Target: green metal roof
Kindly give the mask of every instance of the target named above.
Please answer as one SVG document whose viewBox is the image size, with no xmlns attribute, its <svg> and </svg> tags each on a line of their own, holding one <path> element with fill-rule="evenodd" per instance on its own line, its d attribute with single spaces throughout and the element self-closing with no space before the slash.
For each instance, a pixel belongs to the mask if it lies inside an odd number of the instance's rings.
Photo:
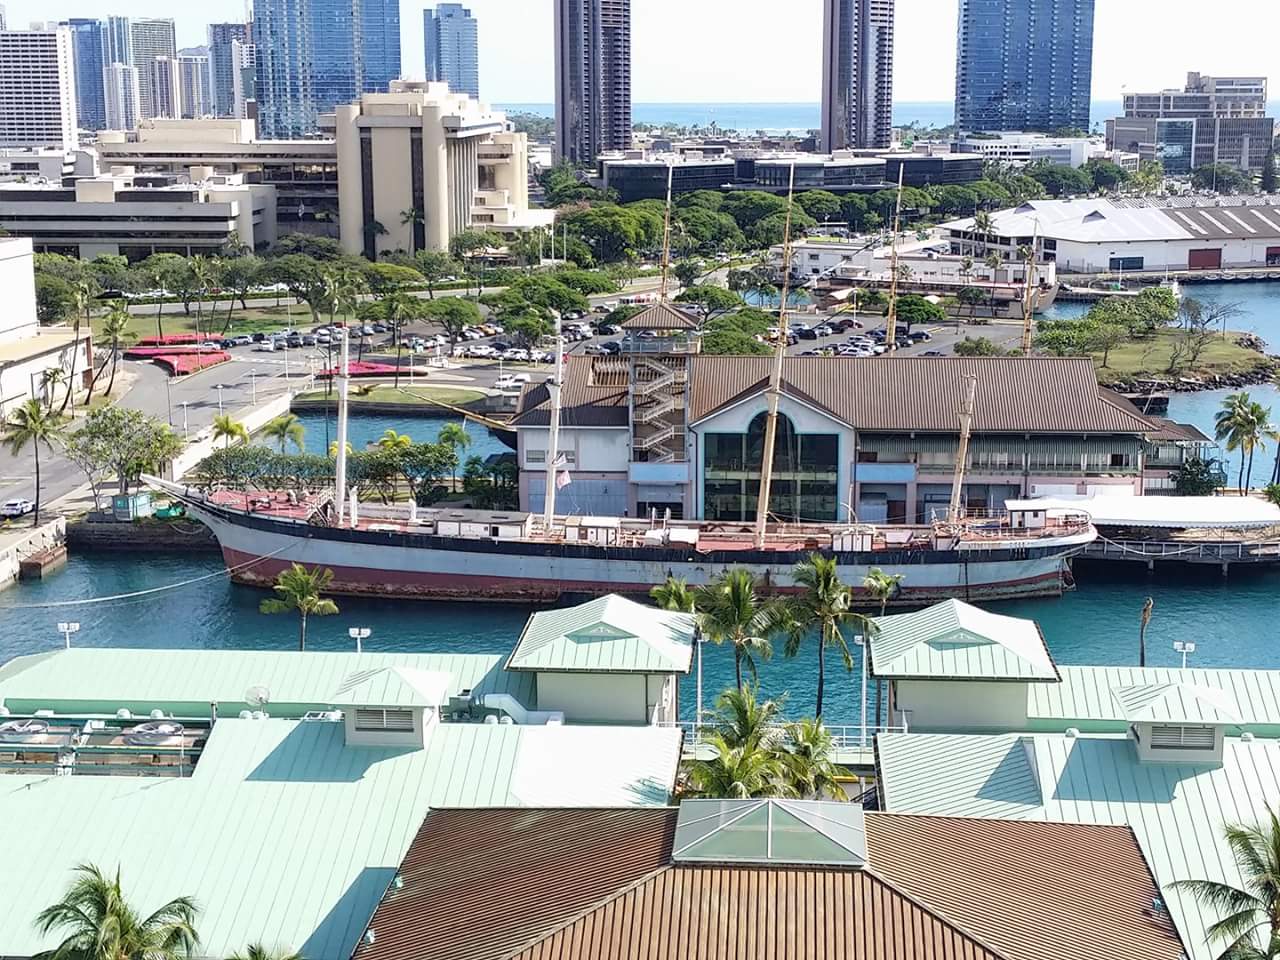
<svg viewBox="0 0 1280 960">
<path fill-rule="evenodd" d="M 887 811 L 943 816 L 960 815 L 1082 823 L 1128 824 L 1134 831 L 1186 945 L 1196 960 L 1210 960 L 1221 953 L 1226 944 L 1205 945 L 1205 930 L 1220 917 L 1171 884 L 1183 879 L 1206 879 L 1241 885 L 1241 876 L 1222 834 L 1224 823 L 1255 823 L 1266 815 L 1266 805 L 1280 795 L 1280 741 L 1226 738 L 1221 765 L 1138 761 L 1134 743 L 1122 735 L 1013 734 L 993 736 L 883 734 L 877 738 L 878 764 Z"/>
<path fill-rule="evenodd" d="M 340 693 L 353 676 L 396 670 L 448 674 L 453 678 L 446 693 L 510 693 L 526 705 L 534 702 L 532 676 L 504 672 L 501 655 L 206 650 L 104 649 L 82 647 L 14 659 L 0 669 L 0 701 L 14 713 L 30 713 L 42 708 L 68 715 L 113 714 L 122 706 L 140 715 L 157 708 L 181 717 L 208 717 L 213 700 L 224 717 L 252 707 L 244 700 L 249 687 L 264 686 L 270 692 L 266 710 L 274 717 L 299 717 L 308 711 L 341 705 Z"/>
<path fill-rule="evenodd" d="M 686 673 L 690 669 L 695 622 L 691 614 L 667 612 L 614 595 L 608 595 L 574 607 L 536 612 L 530 618 L 507 663 L 508 670 L 524 671 L 634 673 Z"/>
<path fill-rule="evenodd" d="M 860 867 L 867 863 L 866 832 L 862 808 L 854 804 L 817 801 L 796 801 L 772 799 L 736 800 L 693 799 L 681 802 L 672 851 L 673 861 L 684 862 L 795 864 Z"/>
<path fill-rule="evenodd" d="M 1182 683 L 1165 682 L 1122 687 L 1113 690 L 1113 697 L 1122 715 L 1129 722 L 1216 724 L 1240 724 L 1239 708 L 1223 690 Z"/>
<path fill-rule="evenodd" d="M 1046 681 L 1058 680 L 1058 673 L 1035 621 L 993 614 L 953 598 L 919 611 L 877 618 L 878 630 L 869 642 L 874 675 L 883 678 L 908 678 Z"/>
<path fill-rule="evenodd" d="M 28 956 L 55 945 L 56 938 L 40 936 L 32 923 L 38 912 L 62 896 L 78 863 L 93 863 L 110 872 L 119 867 L 127 897 L 144 915 L 175 896 L 192 895 L 200 905 L 198 957 L 224 958 L 255 941 L 294 948 L 309 960 L 346 960 L 431 806 L 610 806 L 666 804 L 678 765 L 680 734 L 673 729 L 442 723 L 431 728 L 426 749 L 347 747 L 341 723 L 220 719 L 192 776 L 186 779 L 94 775 L 46 776 L 7 774 L 0 781 L 0 843 L 9 871 L 0 918 L 0 956 Z"/>
<path fill-rule="evenodd" d="M 331 697 L 334 703 L 383 707 L 437 707 L 447 702 L 450 690 L 454 688 L 452 675 L 446 672 L 425 670 L 407 667 L 387 667 L 358 671 L 349 675 Z"/>
<path fill-rule="evenodd" d="M 1239 723 L 1258 736 L 1280 737 L 1280 670 L 1264 670 L 1102 666 L 1064 666 L 1059 667 L 1062 680 L 1056 684 L 1037 684 L 1028 687 L 1028 717 L 1034 729 L 1060 732 L 1069 726 L 1098 731 L 1123 730 L 1126 723 L 1125 712 L 1113 694 L 1124 688 L 1172 686 L 1197 689 L 1204 698 L 1212 691 L 1217 691 L 1238 719 L 1211 722 Z"/>
</svg>

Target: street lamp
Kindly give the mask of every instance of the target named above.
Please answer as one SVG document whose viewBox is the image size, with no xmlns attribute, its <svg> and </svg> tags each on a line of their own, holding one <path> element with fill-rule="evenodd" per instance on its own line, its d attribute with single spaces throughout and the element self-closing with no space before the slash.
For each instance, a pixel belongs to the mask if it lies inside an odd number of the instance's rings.
<svg viewBox="0 0 1280 960">
<path fill-rule="evenodd" d="M 166 391 L 166 401 L 169 427 L 173 427 L 173 419 L 170 377 L 166 375 L 165 379 Z"/>
<path fill-rule="evenodd" d="M 223 395 L 224 385 L 220 383 L 215 386 L 218 393 L 218 403 L 219 415 L 223 415 Z"/>
<path fill-rule="evenodd" d="M 1175 651 L 1181 654 L 1181 665 L 1184 670 L 1187 668 L 1187 661 L 1188 655 L 1195 652 L 1196 646 L 1195 642 L 1185 641 L 1174 641 L 1173 644 Z"/>
<path fill-rule="evenodd" d="M 701 629 L 695 624 L 693 640 L 696 652 L 696 703 L 693 739 L 696 745 L 700 734 L 703 698 L 703 657 L 702 653 L 703 639 Z"/>
<path fill-rule="evenodd" d="M 71 649 L 71 635 L 80 630 L 80 622 L 58 622 L 57 628 L 64 638 L 64 644 L 66 649 Z"/>
<path fill-rule="evenodd" d="M 256 406 L 257 399 L 256 392 L 256 379 L 257 375 L 256 370 L 251 370 L 249 373 L 249 377 L 251 381 L 251 402 Z"/>
<path fill-rule="evenodd" d="M 364 627 L 352 627 L 348 629 L 349 636 L 355 641 L 357 653 L 362 653 L 362 644 L 364 640 L 368 639 L 371 633 L 370 628 Z"/>
<path fill-rule="evenodd" d="M 182 401 L 181 405 L 183 409 L 183 424 L 184 440 L 189 439 L 188 428 L 188 409 L 189 401 Z"/>
<path fill-rule="evenodd" d="M 856 645 L 861 649 L 861 681 L 860 704 L 861 743 L 864 748 L 867 744 L 867 669 L 868 661 L 867 650 L 868 646 L 864 635 L 860 634 L 854 637 Z"/>
</svg>

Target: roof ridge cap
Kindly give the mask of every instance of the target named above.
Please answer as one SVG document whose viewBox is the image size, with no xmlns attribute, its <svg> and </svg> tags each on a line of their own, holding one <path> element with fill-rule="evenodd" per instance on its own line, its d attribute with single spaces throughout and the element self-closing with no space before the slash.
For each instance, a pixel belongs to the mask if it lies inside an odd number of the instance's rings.
<svg viewBox="0 0 1280 960">
<path fill-rule="evenodd" d="M 938 920 L 995 957 L 1009 960 L 1008 955 L 990 944 L 984 939 L 945 913 L 939 908 L 919 898 L 888 878 L 874 867 L 869 853 L 867 864 L 859 869 L 881 883 L 892 891 Z"/>
</svg>

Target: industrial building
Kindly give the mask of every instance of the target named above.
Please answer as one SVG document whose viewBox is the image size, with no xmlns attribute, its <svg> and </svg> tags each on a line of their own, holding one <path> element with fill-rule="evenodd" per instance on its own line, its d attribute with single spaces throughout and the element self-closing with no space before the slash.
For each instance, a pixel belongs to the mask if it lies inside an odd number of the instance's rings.
<svg viewBox="0 0 1280 960">
<path fill-rule="evenodd" d="M 1095 198 L 1028 201 L 1020 206 L 991 214 L 993 226 L 990 235 L 975 235 L 972 217 L 951 221 L 939 227 L 954 253 L 971 252 L 975 244 L 1000 252 L 1008 258 L 1016 257 L 1016 249 L 1038 235 L 1042 260 L 1055 261 L 1059 274 L 1180 270 L 1215 270 L 1233 267 L 1280 266 L 1280 197 L 1253 197 L 1123 200 Z"/>
</svg>

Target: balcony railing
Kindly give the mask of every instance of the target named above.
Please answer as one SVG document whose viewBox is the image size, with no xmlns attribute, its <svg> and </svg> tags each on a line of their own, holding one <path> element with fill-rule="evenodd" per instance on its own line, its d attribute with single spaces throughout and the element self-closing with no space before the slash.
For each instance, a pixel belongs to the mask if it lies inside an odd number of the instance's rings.
<svg viewBox="0 0 1280 960">
<path fill-rule="evenodd" d="M 825 725 L 825 729 L 831 735 L 836 750 L 870 749 L 873 745 L 875 735 L 879 733 L 907 733 L 908 729 L 906 722 L 901 724 L 833 725 Z M 681 721 L 674 723 L 664 723 L 659 726 L 680 728 L 684 733 L 684 748 L 687 753 L 707 742 L 709 737 L 718 731 L 717 724 L 705 723 L 698 725 L 691 721 Z M 769 727 L 779 732 L 785 742 L 788 738 L 786 724 L 776 723 Z"/>
</svg>

